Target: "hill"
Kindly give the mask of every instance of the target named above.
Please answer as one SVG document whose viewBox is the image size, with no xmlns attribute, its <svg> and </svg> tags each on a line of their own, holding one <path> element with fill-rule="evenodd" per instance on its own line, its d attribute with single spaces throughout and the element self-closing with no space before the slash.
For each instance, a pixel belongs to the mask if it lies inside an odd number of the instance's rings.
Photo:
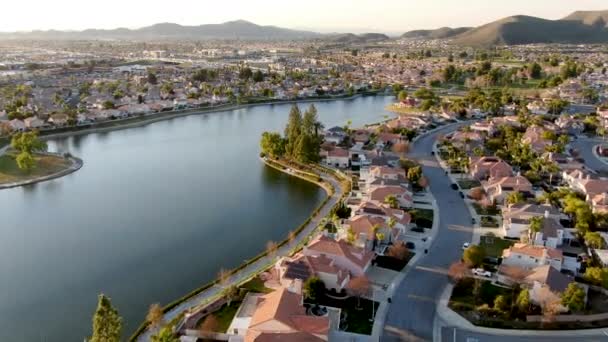
<svg viewBox="0 0 608 342">
<path fill-rule="evenodd" d="M 106 39 L 125 40 L 212 40 L 231 39 L 254 40 L 277 40 L 308 39 L 322 36 L 314 32 L 293 30 L 272 26 L 263 26 L 242 20 L 238 20 L 217 24 L 211 24 L 195 26 L 184 26 L 172 23 L 162 23 L 133 30 L 124 28 L 109 30 L 90 29 L 82 31 L 58 31 L 54 30 L 11 33 L 0 33 L 0 39 L 29 39 L 52 40 L 102 40 Z"/>
<path fill-rule="evenodd" d="M 358 35 L 350 33 L 340 34 L 331 35 L 327 37 L 323 38 L 323 40 L 334 43 L 343 43 L 347 44 L 360 43 L 365 43 L 385 41 L 391 39 L 387 35 L 379 33 L 366 33 Z"/>
<path fill-rule="evenodd" d="M 576 12 L 566 18 L 558 20 L 550 20 L 528 16 L 512 16 L 472 29 L 454 37 L 454 43 L 462 45 L 473 46 L 506 45 L 513 45 L 539 43 L 569 43 L 573 44 L 608 43 L 608 27 L 601 25 L 608 11 L 598 12 Z"/>
<path fill-rule="evenodd" d="M 452 28 L 448 27 L 443 27 L 438 29 L 432 30 L 416 30 L 407 32 L 402 35 L 401 38 L 426 39 L 443 39 L 450 38 L 468 31 L 473 28 L 467 27 Z"/>
</svg>

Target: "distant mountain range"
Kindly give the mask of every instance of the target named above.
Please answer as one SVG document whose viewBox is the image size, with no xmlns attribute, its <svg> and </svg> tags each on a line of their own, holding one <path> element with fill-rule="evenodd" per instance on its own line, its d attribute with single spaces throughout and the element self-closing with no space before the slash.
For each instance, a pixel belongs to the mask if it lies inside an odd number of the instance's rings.
<svg viewBox="0 0 608 342">
<path fill-rule="evenodd" d="M 234 39 L 249 40 L 285 40 L 318 38 L 324 36 L 319 33 L 287 29 L 274 26 L 261 26 L 241 19 L 220 24 L 210 24 L 195 26 L 187 26 L 171 23 L 162 23 L 137 29 L 130 29 L 122 28 L 107 30 L 90 29 L 82 31 L 59 31 L 55 30 L 7 33 L 0 33 L 0 39 L 23 39 L 46 40 L 105 40 L 109 39 L 120 40 L 230 40 Z"/>
<path fill-rule="evenodd" d="M 446 27 L 435 30 L 420 30 L 407 32 L 401 37 L 406 38 L 439 39 L 451 38 L 455 44 L 470 46 L 513 45 L 539 43 L 564 43 L 577 44 L 608 43 L 608 10 L 606 11 L 581 11 L 575 12 L 562 19 L 556 20 L 550 20 L 528 16 L 513 16 L 505 18 L 474 28 L 450 28 Z"/>
<path fill-rule="evenodd" d="M 223 40 L 304 40 L 313 39 L 338 44 L 352 44 L 369 43 L 390 40 L 387 35 L 379 33 L 354 34 L 350 33 L 336 34 L 323 34 L 311 31 L 295 30 L 272 26 L 264 26 L 241 20 L 222 23 L 193 26 L 187 26 L 171 23 L 163 23 L 137 29 L 120 28 L 111 30 L 90 29 L 82 31 L 59 31 L 55 30 L 7 33 L 0 33 L 0 39 L 63 40 Z M 419 39 L 450 39 L 456 44 L 468 46 L 512 45 L 538 43 L 569 43 L 573 44 L 592 43 L 608 43 L 608 10 L 604 11 L 578 11 L 558 20 L 550 20 L 524 15 L 507 17 L 475 28 L 464 27 L 456 28 L 443 27 L 435 30 L 420 30 L 410 31 L 402 35 L 401 38 Z"/>
</svg>

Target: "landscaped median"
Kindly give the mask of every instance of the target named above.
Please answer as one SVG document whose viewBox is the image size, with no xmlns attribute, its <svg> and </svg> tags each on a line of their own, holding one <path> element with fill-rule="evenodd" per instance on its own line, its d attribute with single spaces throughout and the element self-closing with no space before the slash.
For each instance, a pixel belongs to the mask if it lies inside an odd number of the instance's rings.
<svg viewBox="0 0 608 342">
<path fill-rule="evenodd" d="M 186 311 L 204 310 L 208 305 L 212 304 L 224 295 L 222 290 L 218 290 L 206 297 L 205 293 L 216 286 L 227 287 L 231 285 L 242 286 L 267 270 L 273 264 L 274 258 L 264 261 L 263 259 L 268 256 L 268 251 L 259 254 L 238 267 L 228 272 L 225 276 L 232 284 L 226 284 L 217 279 L 194 290 L 188 294 L 165 306 L 162 312 L 166 314 L 171 313 L 168 325 L 175 326 L 179 323 Z M 317 227 L 307 231 L 311 222 L 326 206 L 336 191 L 335 187 L 328 182 L 324 181 L 320 174 L 314 173 L 314 170 L 328 174 L 341 183 L 340 191 L 342 196 L 336 201 L 336 206 L 345 199 L 345 195 L 350 192 L 350 182 L 346 176 L 338 172 L 316 165 L 305 166 L 294 163 L 287 164 L 275 160 L 263 159 L 266 164 L 278 170 L 314 183 L 322 187 L 327 191 L 328 195 L 322 202 L 300 226 L 289 237 L 277 244 L 275 251 L 288 248 L 287 253 L 278 254 L 292 254 L 303 248 L 304 242 L 317 231 Z M 149 322 L 143 322 L 128 340 L 137 341 L 143 336 L 149 326 Z M 250 267 L 256 268 L 242 275 L 238 273 L 246 271 Z M 181 306 L 180 312 L 174 311 Z M 197 297 L 203 298 L 198 301 Z"/>
</svg>

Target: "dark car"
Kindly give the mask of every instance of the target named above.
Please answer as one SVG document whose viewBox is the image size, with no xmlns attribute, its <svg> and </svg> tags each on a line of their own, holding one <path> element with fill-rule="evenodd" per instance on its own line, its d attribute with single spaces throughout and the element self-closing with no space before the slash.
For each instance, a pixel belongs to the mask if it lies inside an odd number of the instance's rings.
<svg viewBox="0 0 608 342">
<path fill-rule="evenodd" d="M 464 199 L 465 197 L 463 192 L 461 191 L 459 191 L 459 193 L 460 197 Z"/>
<path fill-rule="evenodd" d="M 472 218 L 471 222 L 473 223 L 471 224 L 476 224 L 476 222 L 475 218 Z"/>
<path fill-rule="evenodd" d="M 451 187 L 453 190 L 458 190 L 458 185 L 454 183 L 453 184 L 452 182 Z"/>
<path fill-rule="evenodd" d="M 406 248 L 411 249 L 409 250 L 414 250 L 415 248 L 415 244 L 412 242 L 406 242 L 406 245 L 405 243 Z"/>
</svg>

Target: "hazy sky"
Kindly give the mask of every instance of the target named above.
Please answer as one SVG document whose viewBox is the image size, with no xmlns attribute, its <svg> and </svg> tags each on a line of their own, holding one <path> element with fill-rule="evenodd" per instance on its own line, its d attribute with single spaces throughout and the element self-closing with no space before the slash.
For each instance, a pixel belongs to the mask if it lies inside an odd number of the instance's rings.
<svg viewBox="0 0 608 342">
<path fill-rule="evenodd" d="M 186 25 L 217 23 L 238 19 L 248 20 L 259 24 L 327 31 L 359 31 L 372 30 L 392 33 L 403 32 L 411 29 L 434 28 L 442 26 L 475 26 L 506 16 L 517 14 L 533 15 L 551 19 L 560 18 L 575 10 L 591 10 L 608 9 L 608 0 L 395 0 L 265 0 L 95 0 L 91 1 L 75 0 L 7 0 L 1 7 L 0 31 L 18 31 L 38 29 L 59 29 L 112 28 L 121 27 L 136 28 L 160 22 L 173 22 Z"/>
</svg>

